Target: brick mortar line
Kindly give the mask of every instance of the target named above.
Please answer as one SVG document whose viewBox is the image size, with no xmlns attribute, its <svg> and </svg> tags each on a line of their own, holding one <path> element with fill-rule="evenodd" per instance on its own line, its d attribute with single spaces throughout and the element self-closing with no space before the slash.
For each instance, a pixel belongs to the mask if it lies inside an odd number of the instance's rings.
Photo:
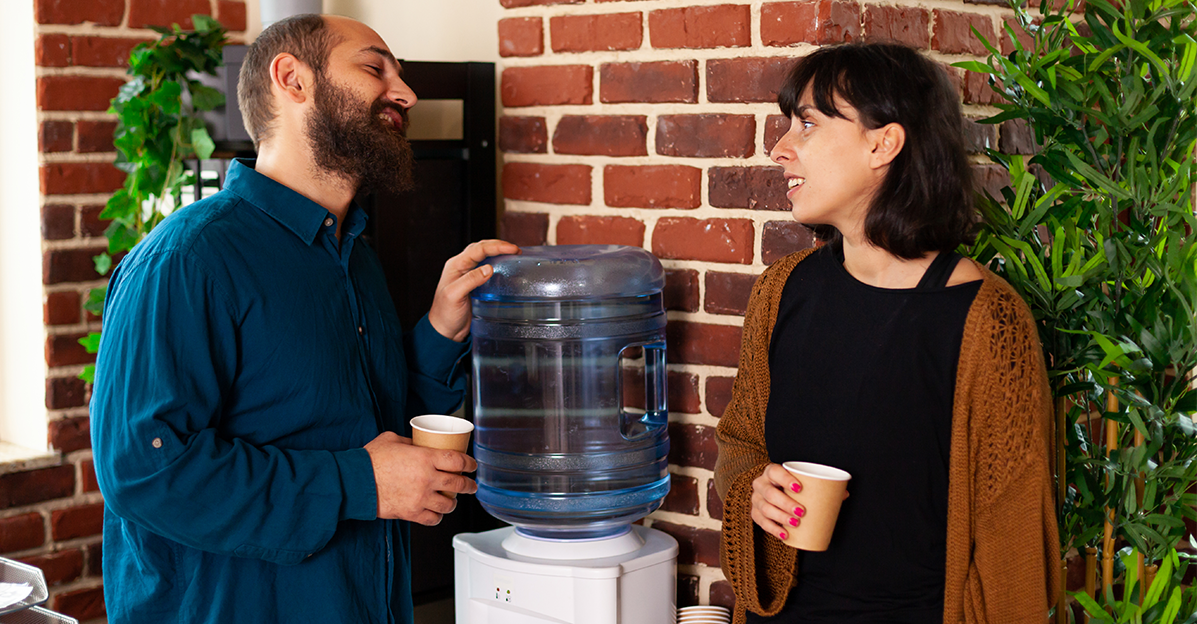
<svg viewBox="0 0 1197 624">
<path fill-rule="evenodd" d="M 129 79 L 125 69 L 121 68 L 75 66 L 63 67 L 35 67 L 35 78 L 67 76 L 68 77 L 110 77 L 119 78 L 127 80 Z"/>
<path fill-rule="evenodd" d="M 46 512 L 43 516 L 46 521 L 46 534 L 48 542 L 59 543 L 66 543 L 53 540 L 49 524 L 52 512 L 103 502 L 101 492 L 89 492 L 84 494 L 77 493 L 69 496 L 12 508 L 9 509 L 19 512 L 13 515 L 22 515 L 32 512 Z M 72 538 L 81 540 L 91 536 Z M 76 479 L 78 479 L 78 469 L 76 465 Z M 30 470 L 18 470 L 14 472 L 26 472 Z"/>
<path fill-rule="evenodd" d="M 75 236 L 69 239 L 63 239 L 51 241 L 43 240 L 43 244 L 47 245 L 72 242 L 76 242 L 80 247 L 66 246 L 45 247 L 43 251 L 51 251 L 61 249 L 69 249 L 84 248 L 98 244 L 107 245 L 107 240 L 102 234 L 95 236 Z M 56 284 L 48 284 L 44 285 L 47 290 L 69 290 L 69 288 L 57 288 L 61 286 L 74 286 L 84 282 L 64 282 Z M 90 280 L 88 283 L 96 280 Z"/>
<path fill-rule="evenodd" d="M 771 46 L 766 48 L 742 47 L 696 48 L 651 48 L 622 51 L 597 51 L 558 53 L 547 52 L 540 56 L 516 57 L 504 57 L 496 64 L 499 70 L 516 67 L 539 66 L 586 65 L 596 66 L 609 63 L 637 63 L 696 60 L 782 57 L 793 58 L 804 55 L 818 47 L 808 44 L 795 44 L 795 47 L 779 47 Z M 761 52 L 773 52 L 770 54 L 758 54 Z M 803 54 L 794 54 L 800 50 Z"/>
<path fill-rule="evenodd" d="M 667 311 L 667 321 L 699 323 L 707 325 L 717 325 L 731 327 L 742 327 L 743 317 L 726 315 L 716 315 L 705 312 L 697 312 L 693 313 L 676 311 Z"/>
<path fill-rule="evenodd" d="M 644 116 L 651 119 L 662 115 L 695 114 L 751 115 L 758 116 L 758 127 L 763 127 L 765 122 L 759 118 L 781 114 L 775 102 L 752 102 L 748 103 L 724 102 L 676 103 L 672 102 L 660 103 L 637 102 L 629 103 L 606 103 L 599 102 L 589 105 L 535 106 L 500 108 L 499 117 L 539 117 L 545 120 L 547 133 L 551 143 L 553 132 L 547 132 L 551 127 L 554 131 L 562 116 Z M 973 120 L 998 115 L 1002 111 L 993 104 L 961 103 L 962 115 Z M 532 158 L 559 155 L 551 151 L 545 154 L 536 154 L 513 152 L 501 152 L 505 158 Z M 649 156 L 683 158 L 650 153 Z M 115 120 L 115 116 L 107 116 L 105 120 Z M 606 157 L 624 159 L 641 157 Z M 763 134 L 758 145 L 763 145 Z M 713 160 L 707 157 L 696 160 Z"/>
<path fill-rule="evenodd" d="M 99 324 L 86 321 L 67 325 L 46 325 L 47 336 L 59 336 L 74 333 L 95 331 L 95 326 Z M 53 375 L 53 377 L 63 377 L 64 375 Z M 87 293 L 81 293 L 82 296 Z"/>
<path fill-rule="evenodd" d="M 684 372 L 696 374 L 699 378 L 700 388 L 700 395 L 705 395 L 705 388 L 702 387 L 706 379 L 713 377 L 735 377 L 738 368 L 718 365 L 708 364 L 670 363 L 668 369 L 675 372 Z M 721 419 L 718 417 L 713 417 L 717 421 Z M 700 397 L 705 399 L 705 396 Z"/>
<path fill-rule="evenodd" d="M 93 546 L 102 545 L 102 534 L 83 536 L 60 541 L 49 539 L 54 546 L 54 550 L 44 554 L 56 554 L 64 550 L 73 549 L 77 549 L 81 550 L 88 546 Z M 85 577 L 81 578 L 76 580 L 81 580 Z M 90 577 L 94 579 L 99 577 Z"/>
<path fill-rule="evenodd" d="M 40 205 L 44 206 L 51 204 L 66 204 L 89 205 L 93 204 L 100 205 L 105 204 L 111 197 L 113 193 L 80 193 L 76 194 L 41 194 L 40 197 L 42 201 Z M 52 241 L 43 241 L 47 243 Z"/>
<path fill-rule="evenodd" d="M 754 1 L 749 4 L 749 39 L 753 48 L 765 47 L 761 33 L 761 23 L 762 7 L 763 3 Z"/>
<path fill-rule="evenodd" d="M 537 5 L 504 9 L 503 17 L 542 17 L 547 20 L 554 17 L 603 15 L 638 12 L 643 12 L 646 16 L 653 11 L 730 5 L 737 6 L 748 6 L 752 17 L 759 17 L 763 5 L 792 3 L 784 0 L 650 0 L 640 2 L 632 6 L 614 3 L 559 5 Z M 863 10 L 870 6 L 921 8 L 931 11 L 938 9 L 949 9 L 967 13 L 1013 15 L 1011 10 L 1004 6 L 966 3 L 961 0 L 921 0 L 916 4 L 904 3 L 897 0 L 854 0 Z M 1031 7 L 1030 13 L 1035 16 L 1041 15 L 1037 7 Z"/>
<path fill-rule="evenodd" d="M 599 217 L 622 217 L 640 220 L 646 224 L 646 235 L 660 218 L 692 218 L 698 220 L 725 219 L 738 220 L 751 220 L 755 226 L 763 227 L 767 223 L 778 221 L 793 221 L 789 211 L 773 211 L 736 208 L 722 208 L 707 206 L 691 209 L 669 208 L 636 208 L 612 207 L 600 204 L 592 205 L 574 205 L 554 204 L 508 199 L 508 209 L 514 213 L 536 213 L 562 217 L 594 216 Z M 743 267 L 765 266 L 757 263 L 729 263 L 716 262 L 715 264 Z M 708 263 L 708 261 L 683 258 L 668 258 L 663 260 L 676 261 L 688 261 Z M 523 210 L 519 208 L 544 206 L 547 210 Z"/>
<path fill-rule="evenodd" d="M 50 367 L 48 367 L 47 378 L 58 377 L 68 377 L 77 376 L 83 369 L 87 365 L 79 364 L 72 364 Z M 86 409 L 86 407 L 81 408 L 70 408 L 73 409 Z M 64 373 L 62 374 L 55 374 L 57 373 Z"/>
<path fill-rule="evenodd" d="M 115 163 L 116 155 L 116 151 L 111 152 L 90 152 L 86 153 L 70 152 L 39 152 L 39 165 L 73 163 Z"/>
<path fill-rule="evenodd" d="M 52 294 L 66 292 L 80 292 L 79 282 L 65 282 L 55 284 L 43 285 L 43 290 L 45 294 Z M 94 240 L 102 240 L 104 239 L 96 237 Z M 84 239 L 87 240 L 92 240 L 94 239 Z"/>
<path fill-rule="evenodd" d="M 504 8 L 503 17 L 553 17 L 575 15 L 594 15 L 642 11 L 646 13 L 653 10 L 677 8 L 687 8 L 693 6 L 719 6 L 729 4 L 741 5 L 760 2 L 762 0 L 751 0 L 747 2 L 731 0 L 685 0 L 683 4 L 682 0 L 642 0 L 631 6 L 623 3 L 588 3 L 572 5 L 538 5 Z"/>
<path fill-rule="evenodd" d="M 743 264 L 739 263 L 716 263 L 702 260 L 683 258 L 672 258 L 668 259 L 661 259 L 662 264 L 669 270 L 697 270 L 699 282 L 705 291 L 705 281 L 708 272 L 743 275 L 757 277 L 768 267 L 764 264 L 758 263 Z M 680 310 L 671 310 L 671 312 L 694 314 Z M 763 223 L 754 222 L 754 226 L 763 227 Z M 759 236 L 753 242 L 760 243 Z M 704 295 L 704 291 L 699 294 Z"/>
<path fill-rule="evenodd" d="M 727 580 L 721 568 L 717 567 L 702 566 L 699 572 L 699 592 L 700 604 L 705 597 L 706 602 L 701 604 L 710 604 L 710 588 L 715 582 Z"/>
<path fill-rule="evenodd" d="M 95 237 L 91 238 L 76 238 L 50 241 L 46 240 L 42 240 L 42 251 L 72 250 L 83 249 L 96 245 L 97 242 L 102 242 L 106 248 L 108 242 L 102 237 Z"/>
<path fill-rule="evenodd" d="M 664 511 L 659 509 L 646 517 L 655 521 L 663 521 L 690 527 L 717 531 L 721 530 L 721 522 L 708 517 L 695 516 L 678 512 Z"/>
<path fill-rule="evenodd" d="M 94 331 L 100 331 L 100 323 L 95 323 L 81 324 L 74 326 L 46 326 L 46 333 L 47 338 L 60 337 L 82 332 L 86 333 Z M 68 364 L 56 366 L 48 367 L 47 378 L 54 377 L 68 377 L 77 375 L 87 365 L 83 364 Z M 68 372 L 67 367 L 77 367 L 78 371 Z"/>
<path fill-rule="evenodd" d="M 714 474 L 713 470 L 699 467 L 677 465 L 672 463 L 671 465 L 675 469 L 670 471 L 683 476 L 692 477 L 701 480 L 713 478 Z"/>
<path fill-rule="evenodd" d="M 621 156 L 557 154 L 511 154 L 504 157 L 504 165 L 514 163 L 523 163 L 545 165 L 588 165 L 600 170 L 607 165 L 645 166 L 650 165 L 686 165 L 705 170 L 710 167 L 749 166 L 778 166 L 761 153 L 747 158 L 725 157 L 693 157 L 652 154 L 640 156 Z"/>
<path fill-rule="evenodd" d="M 12 461 L 0 461 L 0 475 L 22 472 L 26 472 L 65 465 L 60 453 L 51 455 Z M 17 515 L 29 513 L 30 509 L 13 507 L 0 512 L 0 520 Z"/>
<path fill-rule="evenodd" d="M 41 24 L 35 33 L 36 36 L 49 35 L 65 35 L 75 37 L 105 38 L 114 39 L 135 39 L 158 40 L 161 35 L 149 29 L 143 29 L 129 28 L 125 26 L 102 26 L 90 23 L 76 25 L 56 24 Z"/>
<path fill-rule="evenodd" d="M 688 114 L 757 115 L 777 115 L 781 114 L 776 102 L 702 102 L 690 103 L 668 102 L 653 103 L 648 102 L 606 103 L 597 101 L 588 105 L 567 105 L 553 106 L 543 105 L 520 107 L 508 107 L 500 109 L 500 117 L 540 117 L 545 119 L 547 131 L 551 121 L 553 130 L 561 118 L 568 116 L 643 116 L 651 118 L 663 115 Z M 531 156 L 537 154 L 521 154 L 506 152 L 503 154 L 514 154 L 522 156 Z M 706 89 L 700 89 L 701 93 L 705 94 Z M 553 132 L 548 132 L 550 140 Z"/>
<path fill-rule="evenodd" d="M 62 586 L 58 586 L 50 590 L 50 597 L 53 598 L 60 595 L 80 590 L 95 589 L 103 588 L 103 583 L 102 576 L 94 576 L 86 575 L 85 569 L 85 576 Z"/>
<path fill-rule="evenodd" d="M 676 418 L 672 417 L 675 413 L 671 412 L 670 422 L 681 424 L 706 426 L 713 428 L 718 425 L 719 419 L 709 415 L 700 413 L 696 414 L 684 413 L 676 413 Z"/>
<path fill-rule="evenodd" d="M 103 111 L 47 111 L 39 110 L 37 116 L 38 122 L 51 121 L 118 121 L 117 115 L 108 113 Z"/>
<path fill-rule="evenodd" d="M 87 405 L 78 407 L 57 409 L 52 410 L 47 409 L 48 422 L 67 420 L 71 418 L 84 417 L 89 416 Z M 78 377 L 75 375 L 68 375 L 62 378 L 72 379 Z M 61 378 L 58 376 L 48 377 L 46 379 Z M 82 452 L 83 449 L 70 453 L 70 456 L 77 452 Z M 86 456 L 81 459 L 87 459 Z"/>
</svg>

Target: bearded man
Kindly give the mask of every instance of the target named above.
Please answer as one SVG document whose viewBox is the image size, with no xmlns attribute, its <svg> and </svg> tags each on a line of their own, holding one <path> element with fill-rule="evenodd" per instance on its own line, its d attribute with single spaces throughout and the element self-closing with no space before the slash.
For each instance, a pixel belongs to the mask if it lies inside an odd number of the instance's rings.
<svg viewBox="0 0 1197 624">
<path fill-rule="evenodd" d="M 240 77 L 239 100 L 259 157 L 233 163 L 222 192 L 173 213 L 122 261 L 110 280 L 91 408 L 94 464 L 105 503 L 103 568 L 108 619 L 113 623 L 411 623 L 408 521 L 433 525 L 457 503 L 444 493 L 475 493 L 474 460 L 462 453 L 415 448 L 405 436 L 411 414 L 450 412 L 462 402 L 470 311 L 468 293 L 490 277 L 490 267 L 476 265 L 490 255 L 519 251 L 504 241 L 477 242 L 445 264 L 430 314 L 403 334 L 375 254 L 358 240 L 366 217 L 352 199 L 361 190 L 401 190 L 410 186 L 412 154 L 405 138 L 407 110 L 417 102 L 389 48 L 371 28 L 347 18 L 308 15 L 282 20 L 264 31 L 248 51 Z"/>
</svg>

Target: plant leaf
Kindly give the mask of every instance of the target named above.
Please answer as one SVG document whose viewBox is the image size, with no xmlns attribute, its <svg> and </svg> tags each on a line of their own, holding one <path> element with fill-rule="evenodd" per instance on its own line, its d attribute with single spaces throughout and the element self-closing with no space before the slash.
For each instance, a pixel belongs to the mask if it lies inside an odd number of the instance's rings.
<svg viewBox="0 0 1197 624">
<path fill-rule="evenodd" d="M 215 145 L 208 132 L 203 126 L 192 130 L 190 134 L 191 142 L 197 156 L 200 160 L 209 158 L 215 149 Z"/>
<path fill-rule="evenodd" d="M 192 99 L 192 106 L 199 111 L 209 111 L 225 104 L 225 95 L 217 89 L 201 84 L 197 82 L 193 82 L 189 87 Z"/>
</svg>

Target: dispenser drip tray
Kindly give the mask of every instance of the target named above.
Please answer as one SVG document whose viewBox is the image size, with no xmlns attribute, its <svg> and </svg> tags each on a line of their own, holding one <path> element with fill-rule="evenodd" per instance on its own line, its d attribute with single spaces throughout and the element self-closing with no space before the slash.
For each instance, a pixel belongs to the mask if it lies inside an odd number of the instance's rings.
<svg viewBox="0 0 1197 624">
<path fill-rule="evenodd" d="M 632 531 L 630 525 L 626 525 L 615 532 L 593 538 L 557 538 L 529 533 L 518 528 L 502 541 L 502 548 L 510 554 L 533 559 L 562 561 L 571 560 L 599 559 L 622 556 L 639 550 L 645 542 L 637 533 Z"/>
</svg>

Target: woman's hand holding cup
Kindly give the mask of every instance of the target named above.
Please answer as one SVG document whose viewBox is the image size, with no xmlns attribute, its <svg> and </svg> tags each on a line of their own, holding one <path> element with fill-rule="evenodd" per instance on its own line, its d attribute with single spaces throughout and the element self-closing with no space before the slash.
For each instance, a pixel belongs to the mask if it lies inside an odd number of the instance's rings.
<svg viewBox="0 0 1197 624">
<path fill-rule="evenodd" d="M 827 550 L 842 501 L 848 497 L 846 486 L 851 477 L 848 473 L 832 467 L 800 462 L 788 462 L 784 465 L 770 464 L 753 482 L 753 492 L 751 498 L 751 517 L 756 524 L 791 547 L 812 551 Z M 809 482 L 805 488 L 799 477 L 806 477 Z M 808 515 L 807 503 L 813 504 L 812 515 Z M 807 525 L 804 530 L 798 531 L 805 517 Z"/>
<path fill-rule="evenodd" d="M 751 519 L 766 532 L 785 541 L 794 528 L 798 527 L 806 510 L 786 494 L 786 489 L 796 493 L 801 491 L 801 483 L 779 464 L 769 464 L 762 473 L 752 482 L 751 511 Z"/>
</svg>

